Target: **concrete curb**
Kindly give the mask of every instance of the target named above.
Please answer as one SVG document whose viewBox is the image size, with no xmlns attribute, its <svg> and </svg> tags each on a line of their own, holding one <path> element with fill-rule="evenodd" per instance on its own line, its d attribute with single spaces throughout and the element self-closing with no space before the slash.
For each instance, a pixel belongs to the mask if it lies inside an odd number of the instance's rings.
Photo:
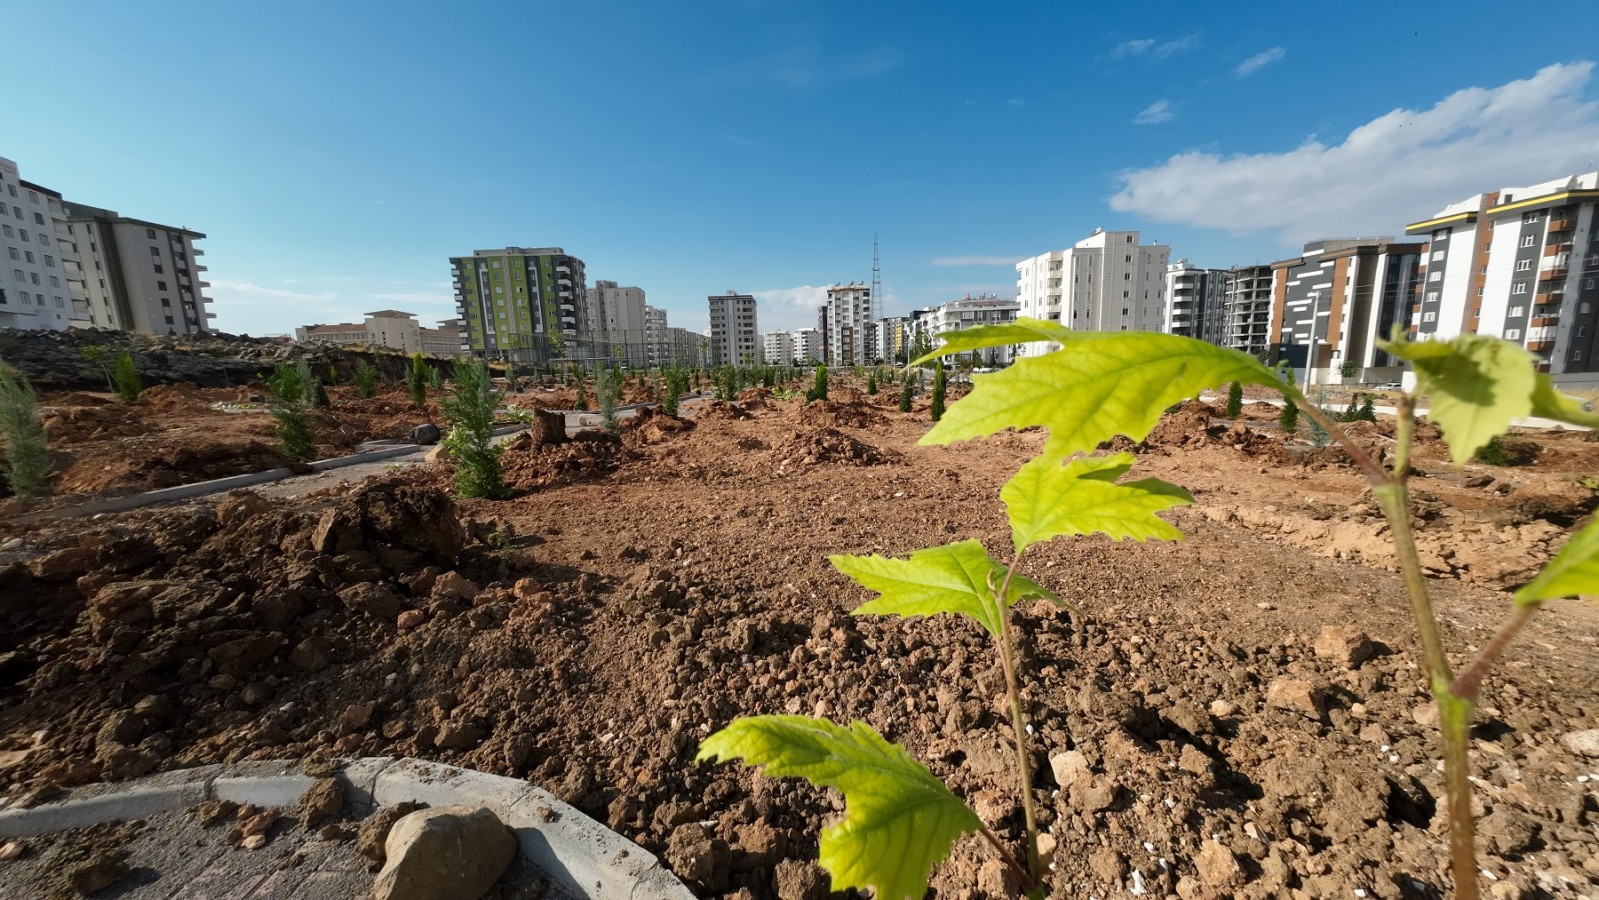
<svg viewBox="0 0 1599 900">
<path fill-rule="evenodd" d="M 693 894 L 650 853 L 538 787 L 522 781 L 411 758 L 369 757 L 347 760 L 335 775 L 346 787 L 346 805 L 364 815 L 374 807 L 412 801 L 432 806 L 461 805 L 488 807 L 514 832 L 522 854 L 561 890 L 587 900 L 693 900 Z M 302 771 L 299 762 L 276 760 L 200 767 L 164 773 L 120 783 L 102 783 L 72 790 L 67 798 L 32 808 L 0 811 L 0 841 L 118 820 L 133 820 L 192 807 L 213 799 L 262 806 L 293 807 L 316 780 Z"/>
</svg>

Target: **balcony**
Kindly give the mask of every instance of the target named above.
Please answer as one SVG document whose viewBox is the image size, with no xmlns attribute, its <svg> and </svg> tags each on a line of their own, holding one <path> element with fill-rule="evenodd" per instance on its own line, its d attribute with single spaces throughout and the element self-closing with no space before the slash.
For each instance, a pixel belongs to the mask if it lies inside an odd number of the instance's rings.
<svg viewBox="0 0 1599 900">
<path fill-rule="evenodd" d="M 1569 253 L 1573 248 L 1572 242 L 1568 240 L 1564 240 L 1556 243 L 1551 243 L 1545 247 L 1543 256 L 1548 257 L 1555 256 L 1562 253 Z"/>
<path fill-rule="evenodd" d="M 1549 340 L 1527 341 L 1524 348 L 1532 352 L 1547 352 L 1552 350 L 1554 346 L 1554 340 L 1550 339 Z"/>
<path fill-rule="evenodd" d="M 1563 298 L 1563 288 L 1553 288 L 1548 290 L 1540 292 L 1535 295 L 1535 303 L 1539 304 L 1556 303 L 1560 303 Z"/>
<path fill-rule="evenodd" d="M 1551 219 L 1548 230 L 1551 233 L 1563 232 L 1572 230 L 1575 225 L 1575 220 L 1567 217 Z"/>
<path fill-rule="evenodd" d="M 1529 320 L 1529 327 L 1554 326 L 1559 323 L 1559 315 L 1535 316 Z"/>
<path fill-rule="evenodd" d="M 1567 275 L 1569 271 L 1568 265 L 1557 265 L 1542 269 L 1539 273 L 1539 281 L 1544 282 L 1564 279 Z"/>
</svg>

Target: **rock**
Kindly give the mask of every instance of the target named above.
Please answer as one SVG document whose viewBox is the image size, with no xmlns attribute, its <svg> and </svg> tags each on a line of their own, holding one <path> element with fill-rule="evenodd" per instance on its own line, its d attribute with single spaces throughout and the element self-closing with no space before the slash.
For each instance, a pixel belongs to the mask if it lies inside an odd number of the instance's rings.
<svg viewBox="0 0 1599 900">
<path fill-rule="evenodd" d="M 1589 758 L 1599 758 L 1599 729 L 1588 729 L 1568 733 L 1561 737 L 1561 743 L 1572 753 Z"/>
<path fill-rule="evenodd" d="M 1120 787 L 1112 777 L 1107 776 L 1084 776 L 1071 789 L 1071 799 L 1078 808 L 1086 812 L 1097 812 L 1107 810 L 1115 806 L 1120 794 Z"/>
<path fill-rule="evenodd" d="M 738 847 L 744 852 L 748 865 L 764 868 L 771 868 L 785 857 L 787 849 L 787 840 L 784 832 L 774 828 L 763 820 L 751 824 L 738 826 L 735 830 Z"/>
<path fill-rule="evenodd" d="M 284 642 L 282 634 L 271 633 L 251 636 L 229 641 L 212 648 L 208 654 L 220 673 L 239 677 L 246 676 L 258 666 L 270 659 Z"/>
<path fill-rule="evenodd" d="M 1185 744 L 1180 752 L 1178 762 L 1178 768 L 1197 776 L 1204 776 L 1210 773 L 1212 765 L 1211 759 L 1204 753 L 1192 744 Z"/>
<path fill-rule="evenodd" d="M 413 811 L 394 823 L 385 842 L 386 863 L 376 877 L 372 891 L 373 900 L 457 900 L 461 898 L 479 898 L 488 891 L 510 865 L 517 852 L 517 841 L 494 813 L 486 808 L 454 806 Z"/>
<path fill-rule="evenodd" d="M 424 423 L 413 428 L 409 434 L 409 441 L 414 444 L 423 445 L 430 445 L 435 444 L 441 439 L 441 431 L 437 426 L 431 423 Z"/>
<path fill-rule="evenodd" d="M 988 859 L 983 862 L 978 870 L 977 885 L 979 890 L 992 897 L 1021 897 L 1020 882 L 1013 870 L 998 859 Z"/>
<path fill-rule="evenodd" d="M 1352 626 L 1329 625 L 1322 628 L 1313 645 L 1316 655 L 1348 669 L 1356 669 L 1375 654 L 1375 645 L 1365 632 Z"/>
<path fill-rule="evenodd" d="M 339 716 L 339 723 L 342 733 L 349 733 L 365 728 L 370 722 L 377 703 L 371 701 L 348 705 Z"/>
<path fill-rule="evenodd" d="M 450 571 L 439 576 L 434 582 L 432 587 L 431 596 L 436 599 L 452 599 L 470 601 L 479 591 L 479 587 L 473 582 L 456 572 Z"/>
<path fill-rule="evenodd" d="M 1319 721 L 1325 716 L 1325 698 L 1322 692 L 1308 681 L 1289 678 L 1279 678 L 1272 681 L 1267 688 L 1266 701 L 1268 706 L 1301 713 L 1307 717 Z"/>
<path fill-rule="evenodd" d="M 449 452 L 446 446 L 442 444 L 437 444 L 430 449 L 424 456 L 424 463 L 429 464 L 439 464 L 449 459 Z"/>
<path fill-rule="evenodd" d="M 1486 844 L 1491 852 L 1501 855 L 1518 855 L 1533 847 L 1539 831 L 1539 825 L 1526 815 L 1511 809 L 1507 804 L 1500 804 L 1488 815 L 1478 820 L 1477 833 L 1480 841 Z"/>
<path fill-rule="evenodd" d="M 380 582 L 364 582 L 342 589 L 338 594 L 340 601 L 349 609 L 367 614 L 383 622 L 393 622 L 401 611 L 403 606 L 400 599 L 389 586 Z"/>
<path fill-rule="evenodd" d="M 309 830 L 338 815 L 343 808 L 345 796 L 344 784 L 335 777 L 323 777 L 318 779 L 301 796 L 297 809 L 297 816 L 303 829 Z"/>
<path fill-rule="evenodd" d="M 1224 845 L 1214 839 L 1208 839 L 1203 842 L 1195 860 L 1196 867 L 1199 879 L 1208 887 L 1219 890 L 1231 889 L 1243 885 L 1244 873 L 1233 853 Z"/>
<path fill-rule="evenodd" d="M 464 750 L 473 749 L 487 737 L 488 733 L 486 729 L 476 723 L 463 723 L 465 724 L 447 725 L 441 727 L 435 740 L 435 745 L 442 749 Z"/>
<path fill-rule="evenodd" d="M 826 900 L 831 895 L 829 879 L 825 872 L 813 862 L 808 860 L 787 859 L 778 863 L 775 872 L 778 900 Z"/>
<path fill-rule="evenodd" d="M 267 844 L 269 839 L 266 834 L 253 834 L 244 838 L 240 843 L 240 848 L 249 851 L 257 850 L 263 847 Z"/>
<path fill-rule="evenodd" d="M 233 528 L 256 516 L 272 510 L 272 503 L 254 491 L 238 491 L 229 494 L 220 501 L 215 508 L 218 523 L 225 528 Z"/>
<path fill-rule="evenodd" d="M 98 559 L 98 553 L 95 549 L 86 547 L 72 547 L 49 553 L 34 560 L 31 566 L 34 577 L 46 581 L 62 581 L 80 576 L 96 566 Z"/>
<path fill-rule="evenodd" d="M 314 551 L 321 554 L 343 553 L 358 549 L 362 543 L 362 536 L 355 517 L 339 507 L 324 510 L 310 536 L 311 546 Z"/>
<path fill-rule="evenodd" d="M 332 643 L 327 637 L 314 636 L 304 640 L 291 651 L 290 660 L 293 664 L 308 671 L 319 671 L 329 665 L 332 659 Z"/>
<path fill-rule="evenodd" d="M 121 881 L 133 871 L 128 864 L 125 852 L 113 850 L 96 850 L 88 859 L 69 868 L 67 875 L 68 884 L 81 894 L 88 895 L 104 889 Z"/>
<path fill-rule="evenodd" d="M 363 822 L 357 836 L 357 852 L 371 861 L 371 869 L 378 869 L 386 859 L 385 842 L 393 825 L 403 817 L 421 808 L 417 803 L 408 801 L 397 804 L 381 807 Z"/>
<path fill-rule="evenodd" d="M 664 857 L 674 873 L 687 880 L 701 883 L 709 887 L 719 866 L 725 870 L 728 852 L 727 845 L 695 821 L 676 827 L 670 835 Z"/>
<path fill-rule="evenodd" d="M 1225 719 L 1233 715 L 1237 710 L 1236 704 L 1226 700 L 1221 699 L 1213 700 L 1209 707 L 1209 711 L 1211 715 L 1218 719 Z"/>
<path fill-rule="evenodd" d="M 420 626 L 427 621 L 427 613 L 422 610 L 411 609 L 400 613 L 396 620 L 396 627 L 402 631 L 410 630 Z"/>
<path fill-rule="evenodd" d="M 1069 788 L 1081 778 L 1090 775 L 1090 766 L 1084 754 L 1076 749 L 1052 755 L 1048 760 L 1057 785 L 1063 788 Z"/>
<path fill-rule="evenodd" d="M 1108 885 L 1117 885 L 1128 872 L 1127 860 L 1120 853 L 1108 847 L 1098 847 L 1089 853 L 1089 870 L 1100 883 Z"/>
</svg>

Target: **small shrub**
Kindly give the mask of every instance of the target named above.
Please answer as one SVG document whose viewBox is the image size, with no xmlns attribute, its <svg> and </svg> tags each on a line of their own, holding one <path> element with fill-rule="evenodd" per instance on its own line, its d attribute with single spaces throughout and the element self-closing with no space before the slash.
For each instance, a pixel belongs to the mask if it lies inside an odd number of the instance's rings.
<svg viewBox="0 0 1599 900">
<path fill-rule="evenodd" d="M 276 433 L 284 452 L 291 457 L 300 460 L 309 459 L 315 451 L 310 428 L 309 406 L 313 398 L 312 384 L 314 379 L 304 359 L 295 364 L 279 363 L 269 381 L 269 412 L 276 422 Z"/>
<path fill-rule="evenodd" d="M 360 398 L 369 399 L 375 395 L 378 382 L 378 370 L 368 360 L 361 360 L 354 371 L 353 382 Z"/>
<path fill-rule="evenodd" d="M 585 392 L 585 386 L 584 381 L 580 378 L 577 382 L 577 390 L 573 409 L 580 411 L 587 411 L 590 407 Z"/>
<path fill-rule="evenodd" d="M 1298 407 L 1293 402 L 1289 401 L 1284 406 L 1279 414 L 1278 423 L 1283 432 L 1287 435 L 1297 434 L 1299 413 Z"/>
<path fill-rule="evenodd" d="M 913 387 L 907 374 L 901 377 L 901 388 L 898 407 L 901 412 L 910 412 L 912 408 Z"/>
<path fill-rule="evenodd" d="M 91 345 L 80 348 L 80 355 L 98 369 L 106 380 L 108 391 L 115 393 L 116 389 L 111 369 L 107 366 L 105 348 L 95 345 Z"/>
<path fill-rule="evenodd" d="M 312 405 L 316 408 L 327 408 L 331 405 L 329 396 L 323 383 L 319 380 L 313 380 L 312 399 Z"/>
<path fill-rule="evenodd" d="M 126 349 L 117 353 L 113 366 L 113 374 L 115 393 L 124 403 L 133 403 L 142 394 L 143 386 L 133 357 Z"/>
<path fill-rule="evenodd" d="M 486 364 L 480 359 L 473 360 L 456 368 L 452 389 L 441 401 L 441 407 L 452 428 L 443 443 L 456 465 L 455 477 L 458 494 L 464 498 L 500 499 L 507 495 L 499 462 L 500 448 L 493 444 L 493 431 L 498 398 L 493 390 Z"/>
<path fill-rule="evenodd" d="M 817 365 L 815 372 L 813 386 L 806 396 L 806 402 L 828 399 L 828 373 L 826 365 Z"/>
<path fill-rule="evenodd" d="M 1372 398 L 1369 394 L 1364 396 L 1364 400 L 1357 415 L 1357 419 L 1372 423 L 1376 423 L 1376 415 Z"/>
<path fill-rule="evenodd" d="M 619 423 L 616 412 L 616 404 L 620 394 L 620 379 L 614 368 L 601 366 L 595 371 L 595 391 L 602 416 L 603 428 L 613 433 L 619 433 Z"/>
<path fill-rule="evenodd" d="M 1230 384 L 1226 404 L 1225 417 L 1229 419 L 1237 419 L 1242 415 L 1243 387 L 1240 382 L 1235 381 Z"/>
<path fill-rule="evenodd" d="M 940 359 L 935 361 L 934 370 L 934 384 L 931 399 L 930 414 L 932 421 L 937 422 L 942 418 L 945 411 L 945 400 L 947 385 L 947 374 L 943 361 Z"/>
<path fill-rule="evenodd" d="M 48 478 L 50 464 L 46 436 L 37 411 L 37 396 L 27 378 L 0 363 L 0 438 L 4 443 L 5 455 L 2 469 L 13 494 L 20 497 L 40 497 L 50 493 Z"/>
<path fill-rule="evenodd" d="M 440 367 L 430 365 L 427 369 L 428 384 L 437 392 L 442 390 L 444 385 L 444 377 Z"/>
<path fill-rule="evenodd" d="M 411 364 L 407 371 L 406 381 L 412 404 L 418 406 L 423 406 L 426 402 L 426 388 L 428 381 L 427 367 L 420 353 L 415 353 L 411 359 Z"/>
<path fill-rule="evenodd" d="M 877 370 L 874 368 L 868 372 L 866 384 L 866 393 L 869 395 L 875 395 L 878 393 Z"/>
</svg>

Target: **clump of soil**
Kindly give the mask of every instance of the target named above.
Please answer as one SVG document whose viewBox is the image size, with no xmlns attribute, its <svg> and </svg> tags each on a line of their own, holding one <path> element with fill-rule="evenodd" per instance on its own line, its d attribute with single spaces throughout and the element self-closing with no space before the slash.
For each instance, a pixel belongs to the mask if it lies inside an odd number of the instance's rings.
<svg viewBox="0 0 1599 900">
<path fill-rule="evenodd" d="M 1163 414 L 1144 442 L 1152 446 L 1191 448 L 1202 446 L 1209 441 L 1211 420 L 1217 416 L 1216 409 L 1198 400 L 1188 400 Z"/>
<path fill-rule="evenodd" d="M 546 489 L 556 485 L 603 478 L 616 470 L 629 457 L 621 437 L 604 431 L 585 431 L 574 436 L 569 442 L 551 445 L 535 446 L 530 437 L 524 434 L 509 442 L 500 460 L 506 486 L 515 491 L 524 492 Z"/>
<path fill-rule="evenodd" d="M 718 399 L 712 399 L 700 405 L 695 409 L 694 416 L 697 421 L 720 421 L 743 420 L 751 418 L 750 414 L 739 405 Z"/>
<path fill-rule="evenodd" d="M 690 431 L 695 427 L 695 423 L 691 420 L 667 414 L 656 407 L 644 407 L 637 410 L 633 416 L 620 420 L 620 426 L 624 444 L 631 446 L 663 443 L 675 435 Z"/>
<path fill-rule="evenodd" d="M 801 428 L 769 451 L 769 456 L 776 464 L 779 473 L 820 464 L 834 464 L 854 466 L 878 465 L 900 459 L 898 452 L 881 449 L 831 428 L 810 426 Z"/>
<path fill-rule="evenodd" d="M 886 417 L 876 406 L 861 399 L 834 401 L 824 399 L 805 404 L 798 409 L 791 419 L 799 425 L 820 428 L 848 427 L 866 429 L 886 422 Z"/>
</svg>

